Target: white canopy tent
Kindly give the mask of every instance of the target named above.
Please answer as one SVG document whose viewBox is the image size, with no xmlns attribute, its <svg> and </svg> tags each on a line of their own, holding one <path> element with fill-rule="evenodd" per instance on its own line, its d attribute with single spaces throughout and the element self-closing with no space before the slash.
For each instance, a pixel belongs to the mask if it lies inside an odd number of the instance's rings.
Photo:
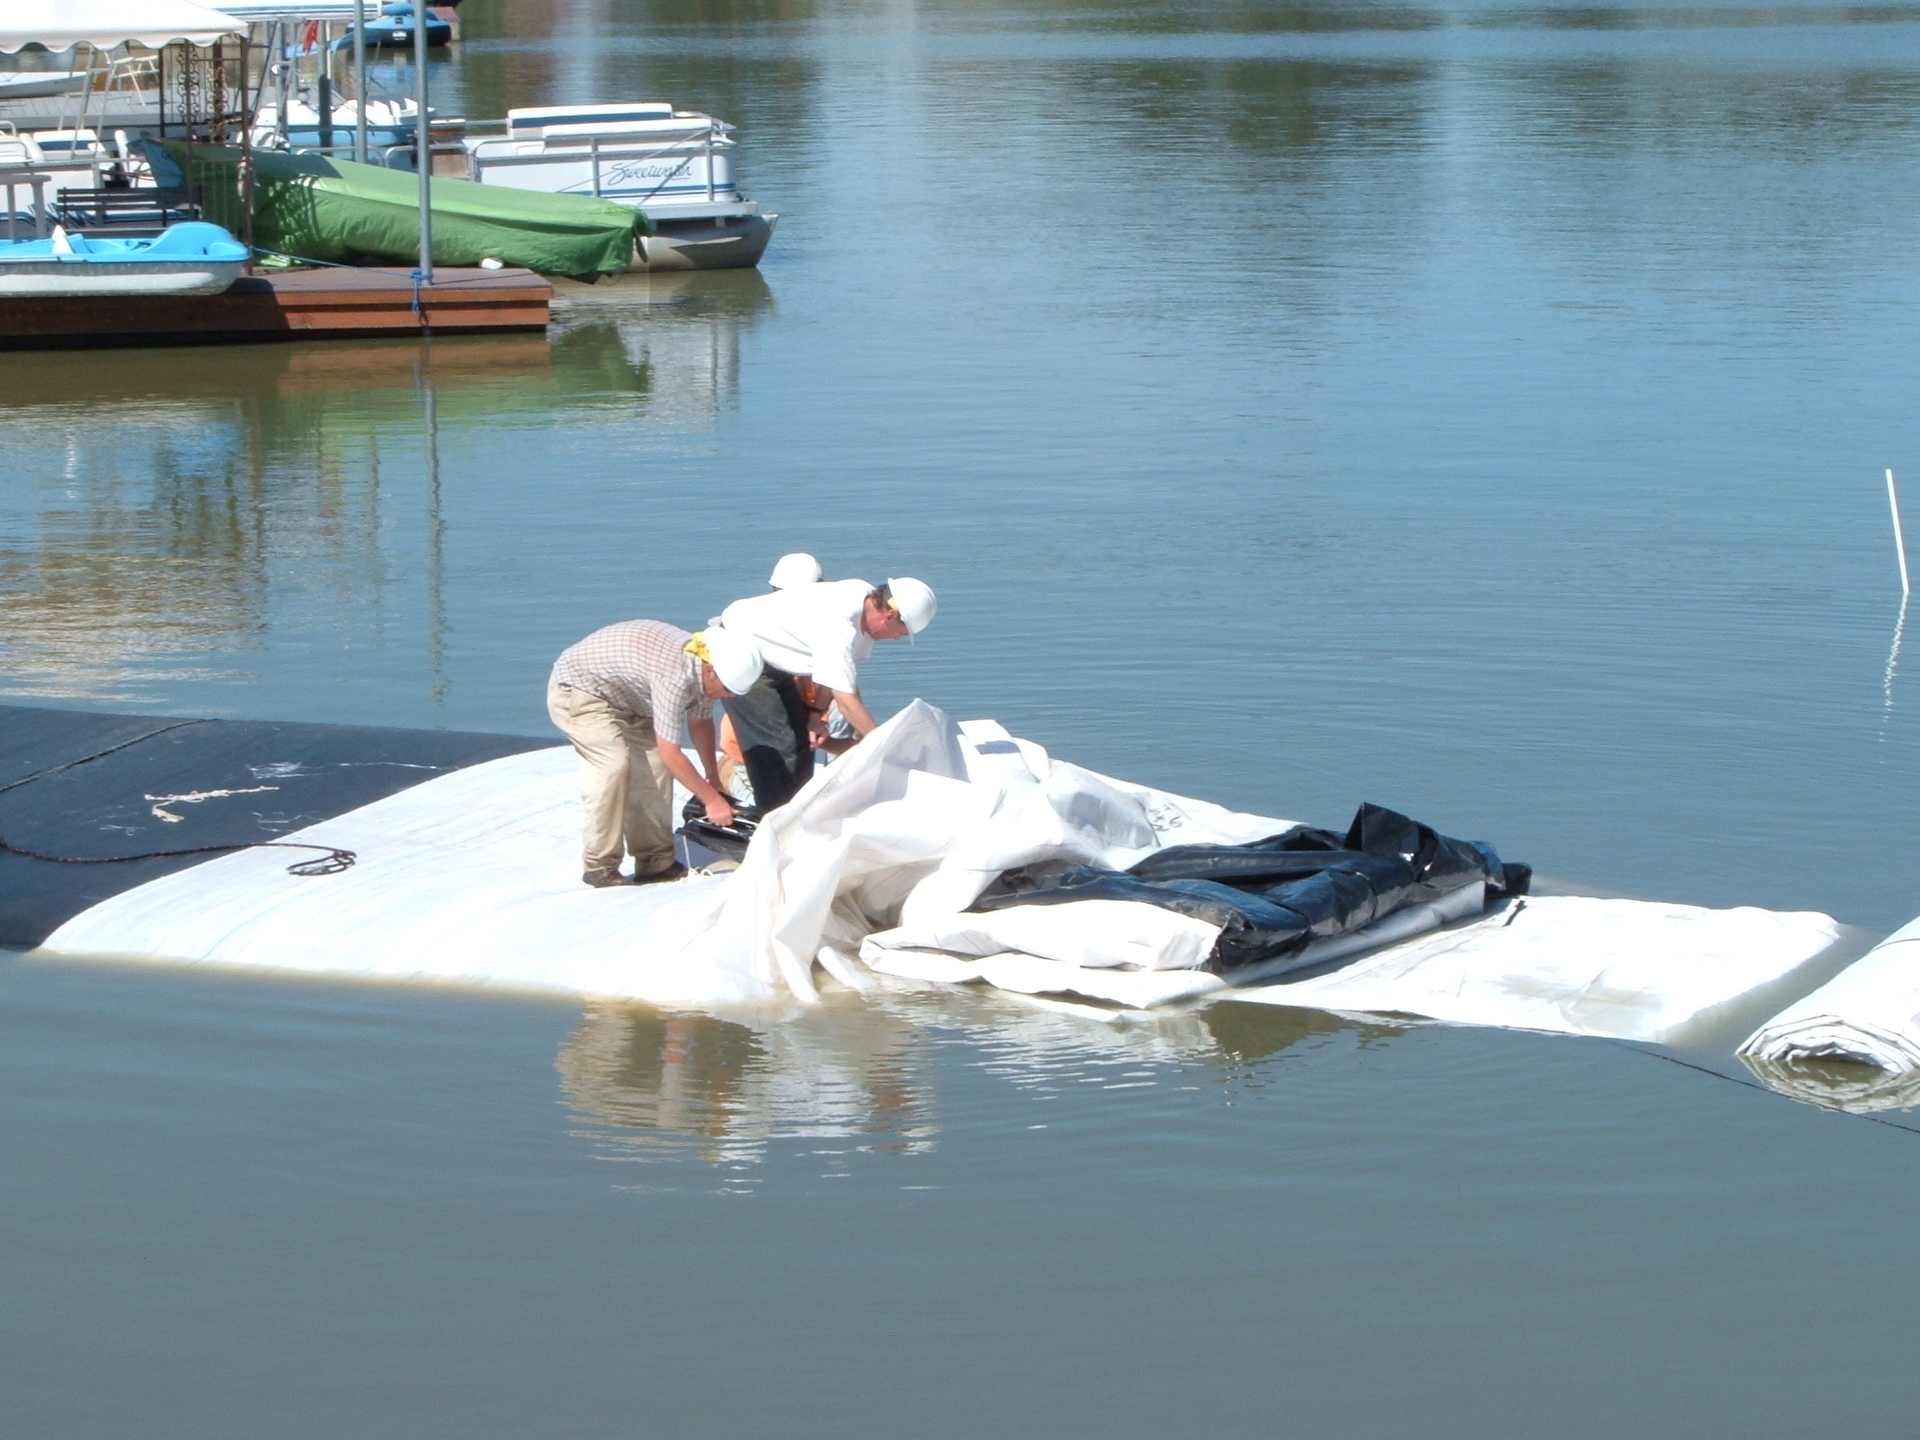
<svg viewBox="0 0 1920 1440">
<path fill-rule="evenodd" d="M 246 23 L 227 14 L 184 0 L 8 0 L 0 9 L 0 53 L 13 53 L 35 43 L 57 53 L 83 44 L 104 52 L 132 42 L 154 50 L 178 41 L 206 47 L 227 36 L 245 34 Z"/>
</svg>

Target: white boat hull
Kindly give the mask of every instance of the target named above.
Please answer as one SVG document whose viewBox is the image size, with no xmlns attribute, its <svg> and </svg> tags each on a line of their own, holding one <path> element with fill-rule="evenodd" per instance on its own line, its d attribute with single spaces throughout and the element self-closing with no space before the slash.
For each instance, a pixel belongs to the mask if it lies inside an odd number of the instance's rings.
<svg viewBox="0 0 1920 1440">
<path fill-rule="evenodd" d="M 87 71 L 69 71 L 65 72 L 17 72 L 0 76 L 0 100 L 49 97 L 66 94 L 79 89 L 87 82 L 89 75 Z"/>
<path fill-rule="evenodd" d="M 653 272 L 746 268 L 757 266 L 769 243 L 777 216 L 763 214 L 736 189 L 732 128 L 702 113 L 677 111 L 663 101 L 510 111 L 507 137 L 467 140 L 468 178 L 480 183 L 548 193 L 592 196 L 644 210 L 657 232 L 638 241 L 632 269 Z"/>
<path fill-rule="evenodd" d="M 100 263 L 38 260 L 0 261 L 0 298 L 37 298 L 107 296 L 209 295 L 225 292 L 238 279 L 244 262 L 200 260 L 115 261 Z"/>
<path fill-rule="evenodd" d="M 542 192 L 594 196 L 650 210 L 661 205 L 737 201 L 730 152 L 693 143 L 645 148 L 606 146 L 596 160 L 583 145 L 558 151 L 542 150 L 537 142 L 487 142 L 471 150 L 470 177 L 482 183 Z M 522 148 L 529 154 L 507 153 Z"/>
<path fill-rule="evenodd" d="M 688 222 L 656 221 L 657 233 L 639 240 L 635 268 L 655 272 L 756 267 L 769 243 L 778 215 L 750 215 L 723 217 L 719 224 L 710 219 Z"/>
</svg>

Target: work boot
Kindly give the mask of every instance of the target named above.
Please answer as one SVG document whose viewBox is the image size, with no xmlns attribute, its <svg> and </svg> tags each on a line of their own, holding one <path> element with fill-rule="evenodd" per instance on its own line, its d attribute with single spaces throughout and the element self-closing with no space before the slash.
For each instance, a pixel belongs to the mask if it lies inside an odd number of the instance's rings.
<svg viewBox="0 0 1920 1440">
<path fill-rule="evenodd" d="M 616 868 L 584 871 L 582 878 L 585 884 L 598 888 L 629 885 L 633 882 Z"/>
<path fill-rule="evenodd" d="M 637 885 L 647 885 L 675 881 L 687 876 L 687 866 L 674 862 L 664 869 L 642 875 L 637 873 L 630 883 Z"/>
</svg>

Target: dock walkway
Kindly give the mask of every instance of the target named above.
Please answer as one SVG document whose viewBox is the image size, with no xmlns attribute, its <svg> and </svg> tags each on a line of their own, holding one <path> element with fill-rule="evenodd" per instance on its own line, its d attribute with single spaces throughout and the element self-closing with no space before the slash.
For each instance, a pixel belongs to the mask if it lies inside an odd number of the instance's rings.
<svg viewBox="0 0 1920 1440">
<path fill-rule="evenodd" d="M 221 295 L 0 298 L 0 350 L 271 342 L 291 340 L 539 330 L 548 324 L 552 284 L 524 269 L 445 268 L 436 270 L 432 286 L 416 288 L 406 267 L 312 269 L 244 276 Z"/>
</svg>

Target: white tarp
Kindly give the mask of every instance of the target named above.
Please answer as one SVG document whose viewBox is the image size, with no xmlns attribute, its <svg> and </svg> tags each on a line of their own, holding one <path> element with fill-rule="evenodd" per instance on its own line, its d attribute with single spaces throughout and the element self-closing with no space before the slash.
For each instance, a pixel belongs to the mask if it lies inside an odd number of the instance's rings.
<svg viewBox="0 0 1920 1440">
<path fill-rule="evenodd" d="M 1444 1021 L 1648 1041 L 1669 1040 L 1706 1013 L 1791 972 L 1828 948 L 1840 936 L 1837 924 L 1824 914 L 1741 908 L 1725 910 L 1617 899 L 1545 896 L 1530 898 L 1517 911 L 1411 941 L 1319 977 L 1238 992 L 1235 998 L 1350 1012 L 1401 1012 Z"/>
<path fill-rule="evenodd" d="M 446 775 L 291 836 L 355 850 L 359 863 L 338 876 L 288 876 L 289 851 L 254 850 L 223 857 L 122 893 L 72 918 L 47 940 L 49 950 L 544 988 L 689 1006 L 815 999 L 817 964 L 854 989 L 875 983 L 874 972 L 940 982 L 980 981 L 1035 995 L 1075 995 L 1139 1008 L 1223 991 L 1227 981 L 1192 967 L 1206 957 L 1209 926 L 1130 902 L 1079 902 L 969 914 L 965 910 L 1003 869 L 1057 857 L 1122 868 L 1162 845 L 1257 840 L 1290 824 L 1136 786 L 1059 761 L 987 721 L 960 725 L 916 701 L 764 821 L 738 872 L 659 887 L 593 889 L 579 884 L 579 816 L 574 757 L 565 747 L 516 755 Z M 1649 1038 L 1773 979 L 1827 946 L 1835 932 L 1827 917 L 1588 900 L 1534 899 L 1520 912 L 1413 939 L 1480 906 L 1475 886 L 1315 950 L 1319 962 L 1400 941 L 1320 978 L 1232 992 L 1240 997 L 1337 1010 L 1395 1012 L 1473 1023 Z"/>
<path fill-rule="evenodd" d="M 1769 1083 L 1801 1098 L 1849 1109 L 1871 1110 L 1920 1102 L 1920 920 L 1915 920 L 1891 935 L 1828 982 L 1771 1018 L 1741 1045 L 1738 1055 Z M 1878 1074 L 1844 1075 L 1823 1068 L 1833 1060 L 1872 1069 Z"/>
<path fill-rule="evenodd" d="M 35 43 L 57 53 L 83 44 L 105 52 L 130 42 L 155 49 L 180 40 L 203 46 L 227 36 L 246 33 L 246 23 L 222 12 L 182 0 L 6 0 L 0 7 L 0 53 L 12 53 Z"/>
<path fill-rule="evenodd" d="M 1055 854 L 1126 864 L 1163 842 L 1247 841 L 1289 824 L 1114 781 L 1057 761 L 989 723 L 962 727 L 918 701 L 813 780 L 797 800 L 767 819 L 739 872 L 666 886 L 596 890 L 580 884 L 580 816 L 574 755 L 564 746 L 512 756 L 445 775 L 288 837 L 355 850 L 359 863 L 340 875 L 305 879 L 285 873 L 294 853 L 266 848 L 235 853 L 132 889 L 76 915 L 48 938 L 45 949 L 377 976 L 526 986 L 694 1005 L 815 996 L 812 965 L 824 944 L 855 951 L 864 935 L 919 911 L 936 915 L 963 908 L 1004 868 Z"/>
</svg>

